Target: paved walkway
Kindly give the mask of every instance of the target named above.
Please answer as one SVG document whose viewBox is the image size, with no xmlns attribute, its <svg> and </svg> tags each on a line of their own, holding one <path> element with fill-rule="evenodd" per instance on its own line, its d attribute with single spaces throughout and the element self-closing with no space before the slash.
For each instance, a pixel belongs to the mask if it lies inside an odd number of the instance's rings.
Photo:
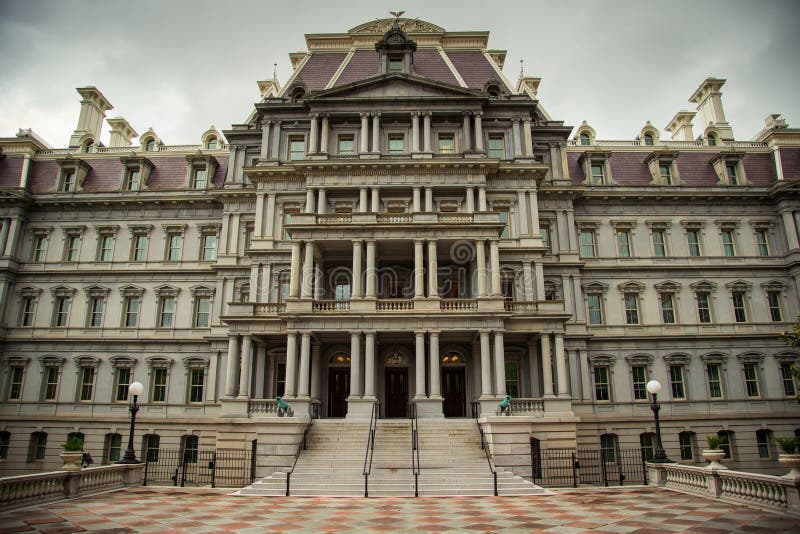
<svg viewBox="0 0 800 534">
<path fill-rule="evenodd" d="M 379 499 L 347 498 L 276 498 L 231 496 L 230 491 L 203 489 L 136 488 L 0 514 L 0 532 L 33 532 L 60 533 L 90 531 L 119 532 L 207 533 L 318 532 L 525 532 L 577 533 L 586 531 L 651 533 L 684 532 L 712 534 L 732 532 L 800 533 L 800 521 L 740 506 L 735 506 L 661 489 L 635 488 L 566 491 L 542 496 L 516 497 L 390 498 Z"/>
</svg>

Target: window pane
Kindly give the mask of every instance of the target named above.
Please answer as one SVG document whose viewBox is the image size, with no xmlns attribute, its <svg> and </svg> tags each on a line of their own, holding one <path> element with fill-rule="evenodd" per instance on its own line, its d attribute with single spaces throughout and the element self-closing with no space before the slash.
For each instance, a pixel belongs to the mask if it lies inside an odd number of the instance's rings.
<svg viewBox="0 0 800 534">
<path fill-rule="evenodd" d="M 580 255 L 583 257 L 592 258 L 596 256 L 595 241 L 594 231 L 580 231 Z"/>
<path fill-rule="evenodd" d="M 83 368 L 81 374 L 81 379 L 80 392 L 79 401 L 90 401 L 92 398 L 94 379 L 94 368 Z"/>
<path fill-rule="evenodd" d="M 706 293 L 697 293 L 697 302 L 699 322 L 702 323 L 711 323 L 711 316 L 709 302 L 709 295 Z"/>
<path fill-rule="evenodd" d="M 666 249 L 665 236 L 663 230 L 655 230 L 652 232 L 653 248 L 653 252 L 656 257 L 666 257 Z"/>
<path fill-rule="evenodd" d="M 597 325 L 603 324 L 603 319 L 601 305 L 601 296 L 596 294 L 591 294 L 587 296 L 587 300 L 589 315 L 589 323 Z"/>
<path fill-rule="evenodd" d="M 782 316 L 780 304 L 780 293 L 776 291 L 772 291 L 767 293 L 771 320 L 775 322 L 779 322 L 782 321 Z"/>
<path fill-rule="evenodd" d="M 624 230 L 618 230 L 616 234 L 617 242 L 618 255 L 621 257 L 630 257 L 631 254 L 630 249 L 630 236 L 628 231 Z"/>
<path fill-rule="evenodd" d="M 120 401 L 126 401 L 128 398 L 128 389 L 130 382 L 131 370 L 128 368 L 119 368 L 117 371 L 117 383 L 115 400 Z"/>
<path fill-rule="evenodd" d="M 153 374 L 153 379 L 152 402 L 164 402 L 166 397 L 167 370 L 163 368 L 155 368 Z"/>
<path fill-rule="evenodd" d="M 454 153 L 455 146 L 454 145 L 454 137 L 439 137 L 439 152 L 443 154 L 450 154 Z"/>
<path fill-rule="evenodd" d="M 670 365 L 670 375 L 672 395 L 673 399 L 684 399 L 685 395 L 683 373 L 683 367 L 680 365 Z"/>
<path fill-rule="evenodd" d="M 518 365 L 516 361 L 505 361 L 505 374 L 506 392 L 513 398 L 519 398 L 519 388 Z"/>
<path fill-rule="evenodd" d="M 405 151 L 405 146 L 404 137 L 389 137 L 389 154 L 403 154 Z"/>
<path fill-rule="evenodd" d="M 591 167 L 591 183 L 596 185 L 600 185 L 604 183 L 604 170 L 602 164 L 592 164 Z"/>
<path fill-rule="evenodd" d="M 595 389 L 596 401 L 605 401 L 610 400 L 609 393 L 608 367 L 594 367 Z"/>
<path fill-rule="evenodd" d="M 290 149 L 289 160 L 303 160 L 305 157 L 305 143 L 304 139 L 290 139 Z"/>
<path fill-rule="evenodd" d="M 489 149 L 488 157 L 498 159 L 505 159 L 506 157 L 505 149 L 504 138 L 495 136 L 496 137 L 489 137 L 488 141 Z"/>
<path fill-rule="evenodd" d="M 626 293 L 624 296 L 625 308 L 626 320 L 626 324 L 639 324 L 638 305 L 638 294 L 632 293 Z"/>
<path fill-rule="evenodd" d="M 735 321 L 740 323 L 747 321 L 745 306 L 744 295 L 742 292 L 732 292 L 732 302 L 734 311 L 734 315 Z"/>
<path fill-rule="evenodd" d="M 693 460 L 693 440 L 692 433 L 688 432 L 681 432 L 679 435 L 679 440 L 681 459 L 684 460 Z"/>
<path fill-rule="evenodd" d="M 723 250 L 724 256 L 729 257 L 735 256 L 735 249 L 732 231 L 728 230 L 724 230 L 721 234 L 723 246 Z"/>
<path fill-rule="evenodd" d="M 781 375 L 783 386 L 784 392 L 786 396 L 796 396 L 796 391 L 794 379 L 792 372 L 792 368 L 793 364 L 789 362 L 782 362 L 780 366 Z"/>
<path fill-rule="evenodd" d="M 138 318 L 141 301 L 139 297 L 129 297 L 126 301 L 125 314 L 124 327 L 136 327 L 138 324 Z"/>
<path fill-rule="evenodd" d="M 757 368 L 755 363 L 745 363 L 744 368 L 747 396 L 750 397 L 759 397 L 759 388 L 757 374 Z"/>
<path fill-rule="evenodd" d="M 711 398 L 722 398 L 721 378 L 720 367 L 718 364 L 711 364 L 707 366 L 707 371 L 709 383 L 709 394 Z"/>
<path fill-rule="evenodd" d="M 216 234 L 203 234 L 203 242 L 202 259 L 205 261 L 212 261 L 216 259 L 217 251 L 217 238 Z"/>
<path fill-rule="evenodd" d="M 46 378 L 44 396 L 44 400 L 55 400 L 57 392 L 59 375 L 59 368 L 51 366 L 46 368 Z"/>
<path fill-rule="evenodd" d="M 672 293 L 661 293 L 661 305 L 662 319 L 663 323 L 668 324 L 673 324 L 676 322 L 675 318 L 674 303 L 674 299 Z"/>
<path fill-rule="evenodd" d="M 767 232 L 764 230 L 757 230 L 756 233 L 756 239 L 758 254 L 760 256 L 769 256 L 769 250 Z"/>
<path fill-rule="evenodd" d="M 646 368 L 643 366 L 636 366 L 632 368 L 633 381 L 634 399 L 637 400 L 647 400 L 646 381 Z"/>
<path fill-rule="evenodd" d="M 354 154 L 354 142 L 353 138 L 339 138 L 338 145 L 338 151 L 340 155 L 350 155 Z"/>
<path fill-rule="evenodd" d="M 191 370 L 189 398 L 189 402 L 203 402 L 204 369 L 195 368 Z"/>
<path fill-rule="evenodd" d="M 699 232 L 695 230 L 688 230 L 687 233 L 687 240 L 689 251 L 689 255 L 693 257 L 699 257 L 700 255 Z"/>
</svg>

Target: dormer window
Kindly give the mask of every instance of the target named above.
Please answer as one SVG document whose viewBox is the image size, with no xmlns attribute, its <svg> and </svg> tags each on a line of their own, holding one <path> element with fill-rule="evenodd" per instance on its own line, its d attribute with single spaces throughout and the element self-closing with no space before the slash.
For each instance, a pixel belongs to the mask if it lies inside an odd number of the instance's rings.
<svg viewBox="0 0 800 534">
<path fill-rule="evenodd" d="M 738 185 L 737 170 L 737 165 L 734 163 L 728 163 L 726 166 L 726 172 L 728 179 L 729 185 Z"/>
<path fill-rule="evenodd" d="M 298 87 L 293 90 L 291 94 L 291 101 L 293 102 L 297 102 L 302 101 L 305 95 L 305 91 L 302 87 Z"/>
<path fill-rule="evenodd" d="M 70 169 L 63 172 L 63 176 L 61 188 L 61 191 L 66 192 L 71 192 L 75 190 L 76 178 L 76 174 L 74 170 Z"/>
<path fill-rule="evenodd" d="M 92 140 L 88 140 L 84 145 L 84 149 L 83 151 L 87 153 L 95 151 L 94 150 L 94 143 Z"/>
<path fill-rule="evenodd" d="M 487 87 L 486 91 L 490 99 L 494 100 L 498 100 L 499 99 L 501 94 L 500 89 L 497 85 L 492 84 Z"/>
<path fill-rule="evenodd" d="M 588 146 L 591 145 L 591 141 L 590 137 L 588 133 L 582 133 L 580 136 L 580 145 L 584 146 Z"/>
<path fill-rule="evenodd" d="M 403 56 L 390 56 L 388 59 L 388 73 L 403 73 Z"/>
<path fill-rule="evenodd" d="M 145 143 L 145 151 L 150 152 L 155 151 L 156 146 L 155 141 L 156 140 L 150 139 Z"/>
<path fill-rule="evenodd" d="M 654 139 L 652 135 L 650 134 L 645 134 L 644 137 L 644 144 L 647 146 L 653 146 L 654 144 Z"/>
<path fill-rule="evenodd" d="M 603 164 L 591 164 L 591 181 L 592 185 L 600 185 L 604 184 L 604 179 Z"/>
<path fill-rule="evenodd" d="M 218 167 L 217 160 L 212 156 L 203 154 L 199 150 L 195 155 L 187 156 L 188 168 L 188 175 L 186 179 L 187 188 L 193 190 L 206 190 L 213 186 L 211 182 Z"/>
<path fill-rule="evenodd" d="M 140 168 L 136 167 L 132 167 L 127 170 L 124 189 L 127 191 L 137 191 L 141 189 L 141 175 Z"/>
<path fill-rule="evenodd" d="M 667 185 L 672 185 L 672 180 L 671 167 L 669 164 L 663 163 L 659 165 L 660 176 L 663 183 Z"/>
<path fill-rule="evenodd" d="M 198 167 L 194 169 L 192 180 L 192 189 L 206 189 L 208 185 L 208 173 L 207 168 L 203 167 Z"/>
<path fill-rule="evenodd" d="M 744 154 L 733 151 L 723 153 L 719 153 L 711 162 L 718 179 L 718 185 L 741 186 L 749 185 L 743 163 Z"/>
<path fill-rule="evenodd" d="M 673 151 L 667 151 L 662 148 L 658 148 L 645 158 L 645 162 L 648 166 L 652 180 L 651 185 L 675 185 L 680 183 L 680 179 L 677 164 L 678 153 Z"/>
<path fill-rule="evenodd" d="M 717 139 L 715 134 L 709 134 L 708 137 L 708 145 L 711 146 L 717 146 Z"/>
<path fill-rule="evenodd" d="M 593 150 L 588 150 L 580 156 L 578 161 L 582 168 L 584 173 L 584 184 L 596 186 L 613 185 L 613 180 L 611 174 L 610 157 L 610 153 Z"/>
<path fill-rule="evenodd" d="M 219 148 L 219 144 L 217 139 L 216 137 L 213 137 L 209 138 L 206 144 L 206 149 L 211 150 L 215 150 Z"/>
</svg>

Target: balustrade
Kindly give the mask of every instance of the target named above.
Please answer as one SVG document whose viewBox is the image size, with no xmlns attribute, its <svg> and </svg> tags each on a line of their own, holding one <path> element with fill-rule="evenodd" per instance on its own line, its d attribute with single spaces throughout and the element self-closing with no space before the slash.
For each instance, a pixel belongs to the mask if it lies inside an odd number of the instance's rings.
<svg viewBox="0 0 800 534">
<path fill-rule="evenodd" d="M 313 310 L 319 312 L 342 311 L 346 311 L 350 309 L 350 301 L 338 300 L 314 300 L 313 303 Z"/>
<path fill-rule="evenodd" d="M 510 400 L 511 414 L 514 415 L 542 415 L 544 412 L 544 401 L 540 399 L 526 398 L 518 398 Z"/>
<path fill-rule="evenodd" d="M 474 311 L 478 309 L 477 299 L 442 299 L 440 302 L 440 309 L 443 311 Z"/>
<path fill-rule="evenodd" d="M 286 308 L 286 303 L 256 303 L 255 306 L 255 314 L 260 315 L 275 314 L 284 312 Z"/>
<path fill-rule="evenodd" d="M 250 399 L 248 402 L 248 415 L 267 416 L 277 416 L 277 410 L 278 408 L 277 401 L 273 399 Z"/>
<path fill-rule="evenodd" d="M 407 299 L 382 299 L 377 301 L 377 311 L 405 311 L 414 309 L 414 301 Z"/>
<path fill-rule="evenodd" d="M 510 312 L 523 313 L 529 313 L 538 311 L 538 302 L 534 301 L 520 301 L 506 300 L 504 304 L 505 310 Z"/>
</svg>

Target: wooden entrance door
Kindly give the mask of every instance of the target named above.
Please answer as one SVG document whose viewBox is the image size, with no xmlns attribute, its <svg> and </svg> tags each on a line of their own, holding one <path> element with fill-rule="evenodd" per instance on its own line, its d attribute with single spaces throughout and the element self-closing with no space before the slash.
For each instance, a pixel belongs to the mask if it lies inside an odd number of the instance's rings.
<svg viewBox="0 0 800 534">
<path fill-rule="evenodd" d="M 445 417 L 465 417 L 466 413 L 465 367 L 442 367 L 442 385 L 441 390 L 444 398 L 443 403 L 443 412 Z"/>
<path fill-rule="evenodd" d="M 347 413 L 347 400 L 350 390 L 350 368 L 344 367 L 331 367 L 329 370 L 328 417 L 335 418 L 345 417 Z"/>
<path fill-rule="evenodd" d="M 388 418 L 397 418 L 406 417 L 407 413 L 408 393 L 408 367 L 387 367 L 385 371 L 385 404 L 386 408 L 385 415 Z"/>
</svg>

